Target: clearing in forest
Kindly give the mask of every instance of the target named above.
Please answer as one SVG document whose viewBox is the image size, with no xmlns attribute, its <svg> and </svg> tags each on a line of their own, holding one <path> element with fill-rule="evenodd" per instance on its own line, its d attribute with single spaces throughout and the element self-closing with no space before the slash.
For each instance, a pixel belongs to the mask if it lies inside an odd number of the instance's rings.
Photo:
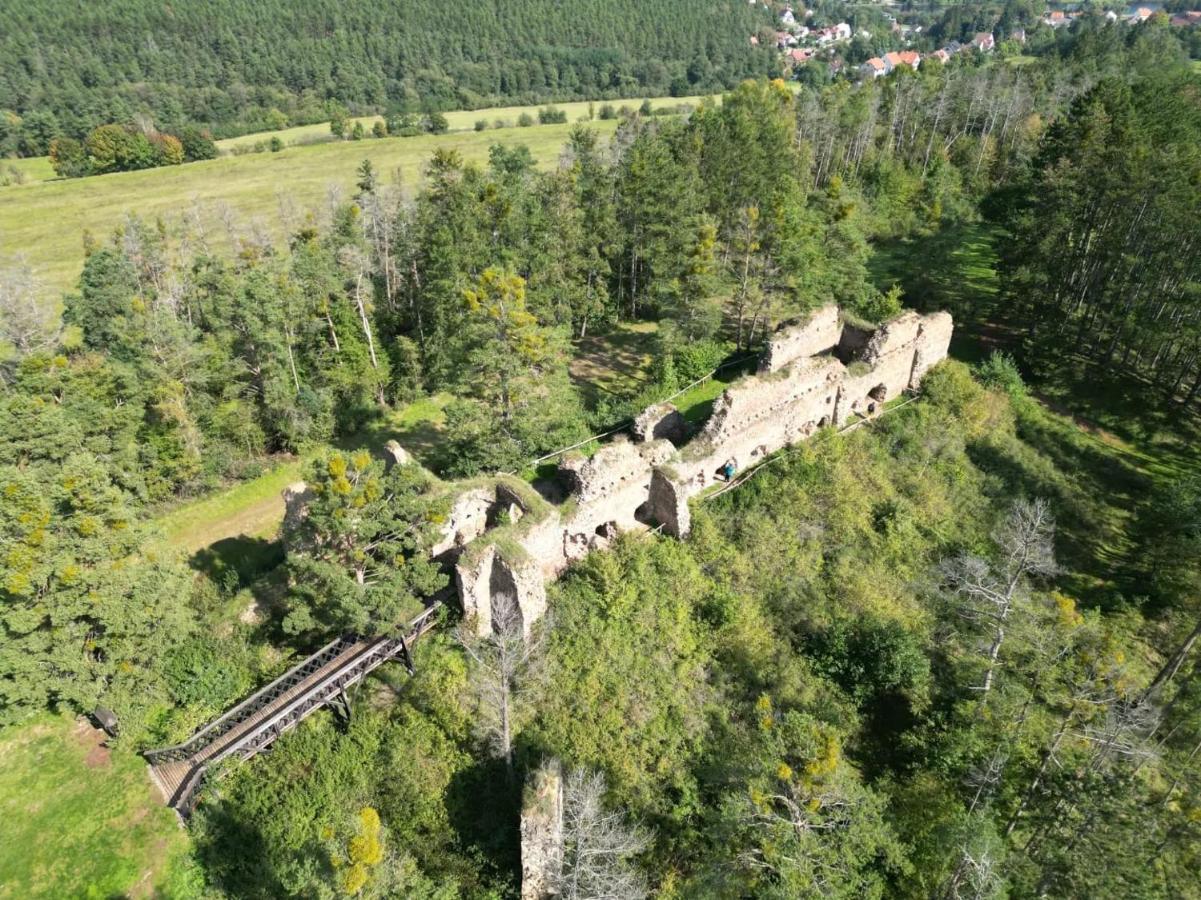
<svg viewBox="0 0 1201 900">
<path fill-rule="evenodd" d="M 103 748 L 104 735 L 83 720 L 47 715 L 0 731 L 0 898 L 127 897 L 182 896 L 185 876 L 180 865 L 188 841 L 173 812 L 163 806 L 150 783 L 144 761 L 129 750 Z"/>
</svg>

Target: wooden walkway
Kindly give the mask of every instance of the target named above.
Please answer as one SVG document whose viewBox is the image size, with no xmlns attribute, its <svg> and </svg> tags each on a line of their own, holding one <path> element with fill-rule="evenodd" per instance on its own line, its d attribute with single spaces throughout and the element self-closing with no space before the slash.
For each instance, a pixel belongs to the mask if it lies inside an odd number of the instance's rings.
<svg viewBox="0 0 1201 900">
<path fill-rule="evenodd" d="M 363 639 L 355 636 L 339 637 L 178 745 L 145 752 L 152 777 L 167 803 L 185 818 L 191 813 L 205 778 L 212 768 L 227 758 L 248 759 L 269 747 L 277 738 L 322 706 L 340 704 L 349 712 L 345 691 L 383 663 L 398 657 L 413 671 L 409 649 L 437 623 L 437 613 L 442 604 L 436 601 L 406 626 L 402 635 Z"/>
</svg>

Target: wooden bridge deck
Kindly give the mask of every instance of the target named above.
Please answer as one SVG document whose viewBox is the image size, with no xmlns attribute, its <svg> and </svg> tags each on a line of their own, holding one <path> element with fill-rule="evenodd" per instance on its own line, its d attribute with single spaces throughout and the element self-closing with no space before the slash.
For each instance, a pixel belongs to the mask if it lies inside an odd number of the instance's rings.
<svg viewBox="0 0 1201 900">
<path fill-rule="evenodd" d="M 153 779 L 167 803 L 184 817 L 191 813 L 200 787 L 210 767 L 229 757 L 247 759 L 267 748 L 275 739 L 321 707 L 345 698 L 345 690 L 388 660 L 401 656 L 410 668 L 409 648 L 436 624 L 437 601 L 406 626 L 403 636 L 368 638 L 342 637 L 315 653 L 199 731 L 181 745 L 145 752 Z"/>
</svg>

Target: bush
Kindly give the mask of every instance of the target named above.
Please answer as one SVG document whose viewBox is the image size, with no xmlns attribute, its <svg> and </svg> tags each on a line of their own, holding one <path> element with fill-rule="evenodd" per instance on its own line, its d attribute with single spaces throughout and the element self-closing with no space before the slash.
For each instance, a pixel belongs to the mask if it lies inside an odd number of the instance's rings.
<svg viewBox="0 0 1201 900">
<path fill-rule="evenodd" d="M 387 131 L 385 123 L 381 120 L 377 120 L 372 127 L 372 133 L 375 138 L 383 138 L 387 136 Z"/>
<path fill-rule="evenodd" d="M 488 122 L 484 119 L 479 119 L 474 124 L 474 130 L 478 132 L 485 131 L 488 127 Z"/>
<path fill-rule="evenodd" d="M 994 351 L 986 360 L 978 365 L 974 371 L 979 381 L 991 389 L 1002 391 L 1015 400 L 1023 398 L 1026 394 L 1026 388 L 1018 366 L 1012 356 L 1000 351 Z"/>
<path fill-rule="evenodd" d="M 520 127 L 529 127 L 534 125 L 534 118 L 528 113 L 523 112 L 517 119 L 517 125 Z"/>
<path fill-rule="evenodd" d="M 181 130 L 178 136 L 183 147 L 185 160 L 192 161 L 211 159 L 218 157 L 218 149 L 209 131 L 190 126 Z"/>
<path fill-rule="evenodd" d="M 363 123 L 360 121 L 356 121 L 352 128 L 350 136 L 352 140 L 358 141 L 364 139 L 366 132 Z"/>
<path fill-rule="evenodd" d="M 538 120 L 540 124 L 562 124 L 567 122 L 567 115 L 565 111 L 556 108 L 552 106 L 548 106 L 539 110 L 538 115 Z"/>
<path fill-rule="evenodd" d="M 498 118 L 493 121 L 492 126 L 495 129 L 501 129 L 511 127 L 511 123 L 507 120 Z"/>
<path fill-rule="evenodd" d="M 446 133 L 449 129 L 449 124 L 447 119 L 442 113 L 436 112 L 428 113 L 424 120 L 424 127 L 427 132 L 433 134 L 441 134 Z"/>
<path fill-rule="evenodd" d="M 49 152 L 51 164 L 56 174 L 62 177 L 70 178 L 81 177 L 88 174 L 89 168 L 89 161 L 83 146 L 80 142 L 68 137 L 58 137 L 51 141 Z"/>
<path fill-rule="evenodd" d="M 853 621 L 841 620 L 811 638 L 806 649 L 816 663 L 818 670 L 829 677 L 855 698 L 858 704 L 881 700 L 894 695 L 904 695 L 917 709 L 926 706 L 931 680 L 929 661 L 923 650 L 921 638 L 895 621 L 869 618 Z"/>
<path fill-rule="evenodd" d="M 710 341 L 696 341 L 674 348 L 671 352 L 671 358 L 675 374 L 681 385 L 699 379 L 715 369 L 728 355 L 729 349 L 724 342 Z"/>
<path fill-rule="evenodd" d="M 284 149 L 284 142 L 277 136 L 272 136 L 269 142 L 269 148 L 271 152 L 278 152 Z"/>
<path fill-rule="evenodd" d="M 613 105 L 605 102 L 600 108 L 599 113 L 599 118 L 602 120 L 611 120 L 617 118 L 617 112 Z"/>
</svg>

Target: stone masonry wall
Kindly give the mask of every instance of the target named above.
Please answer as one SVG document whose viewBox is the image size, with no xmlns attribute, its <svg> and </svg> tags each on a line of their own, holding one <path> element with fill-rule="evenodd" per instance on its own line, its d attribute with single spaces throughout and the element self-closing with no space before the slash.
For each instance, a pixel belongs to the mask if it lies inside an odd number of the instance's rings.
<svg viewBox="0 0 1201 900">
<path fill-rule="evenodd" d="M 641 418 L 637 438 L 645 443 L 616 440 L 589 458 L 577 457 L 560 465 L 571 488 L 570 501 L 536 523 L 528 523 L 495 538 L 520 560 L 503 560 L 503 565 L 517 569 L 521 577 L 503 580 L 469 569 L 458 576 L 465 613 L 475 614 L 481 632 L 490 628 L 486 591 L 517 584 L 524 625 L 528 628 L 546 606 L 545 590 L 532 576 L 536 569 L 546 581 L 557 577 L 570 563 L 592 551 L 607 547 L 619 533 L 660 524 L 667 533 L 683 538 L 690 531 L 689 499 L 721 480 L 717 471 L 730 459 L 740 471 L 828 426 L 841 426 L 857 416 L 870 416 L 908 389 L 916 388 L 927 369 L 946 356 L 952 328 L 951 317 L 943 312 L 930 315 L 906 312 L 870 332 L 842 326 L 836 307 L 824 307 L 804 322 L 779 330 L 771 340 L 759 374 L 741 379 L 720 395 L 703 430 L 680 448 L 667 439 L 654 439 L 654 424 L 669 410 L 651 407 Z"/>
<path fill-rule="evenodd" d="M 857 416 L 871 417 L 906 390 L 918 388 L 925 373 L 947 355 L 953 324 L 949 314 L 906 312 L 870 331 L 842 324 L 836 306 L 821 308 L 803 322 L 782 328 L 771 338 L 759 373 L 734 382 L 717 400 L 705 427 L 685 444 L 678 411 L 668 405 L 653 406 L 639 416 L 635 442 L 619 437 L 588 457 L 577 454 L 560 462 L 560 480 L 569 487 L 569 499 L 558 507 L 528 496 L 529 488 L 501 478 L 468 487 L 457 496 L 432 555 L 455 567 L 455 582 L 465 614 L 486 634 L 493 626 L 493 598 L 503 593 L 516 599 L 526 631 L 546 611 L 546 583 L 587 553 L 608 547 L 620 533 L 660 525 L 667 534 L 684 538 L 690 531 L 689 499 L 721 480 L 718 471 L 730 459 L 740 471 L 828 426 L 841 426 Z M 288 520 L 302 516 L 303 484 L 289 489 Z"/>
<path fill-rule="evenodd" d="M 828 351 L 837 346 L 842 338 L 843 328 L 838 306 L 828 305 L 817 310 L 804 319 L 784 324 L 778 328 L 769 341 L 760 365 L 760 372 L 776 372 L 795 361 Z"/>
</svg>

